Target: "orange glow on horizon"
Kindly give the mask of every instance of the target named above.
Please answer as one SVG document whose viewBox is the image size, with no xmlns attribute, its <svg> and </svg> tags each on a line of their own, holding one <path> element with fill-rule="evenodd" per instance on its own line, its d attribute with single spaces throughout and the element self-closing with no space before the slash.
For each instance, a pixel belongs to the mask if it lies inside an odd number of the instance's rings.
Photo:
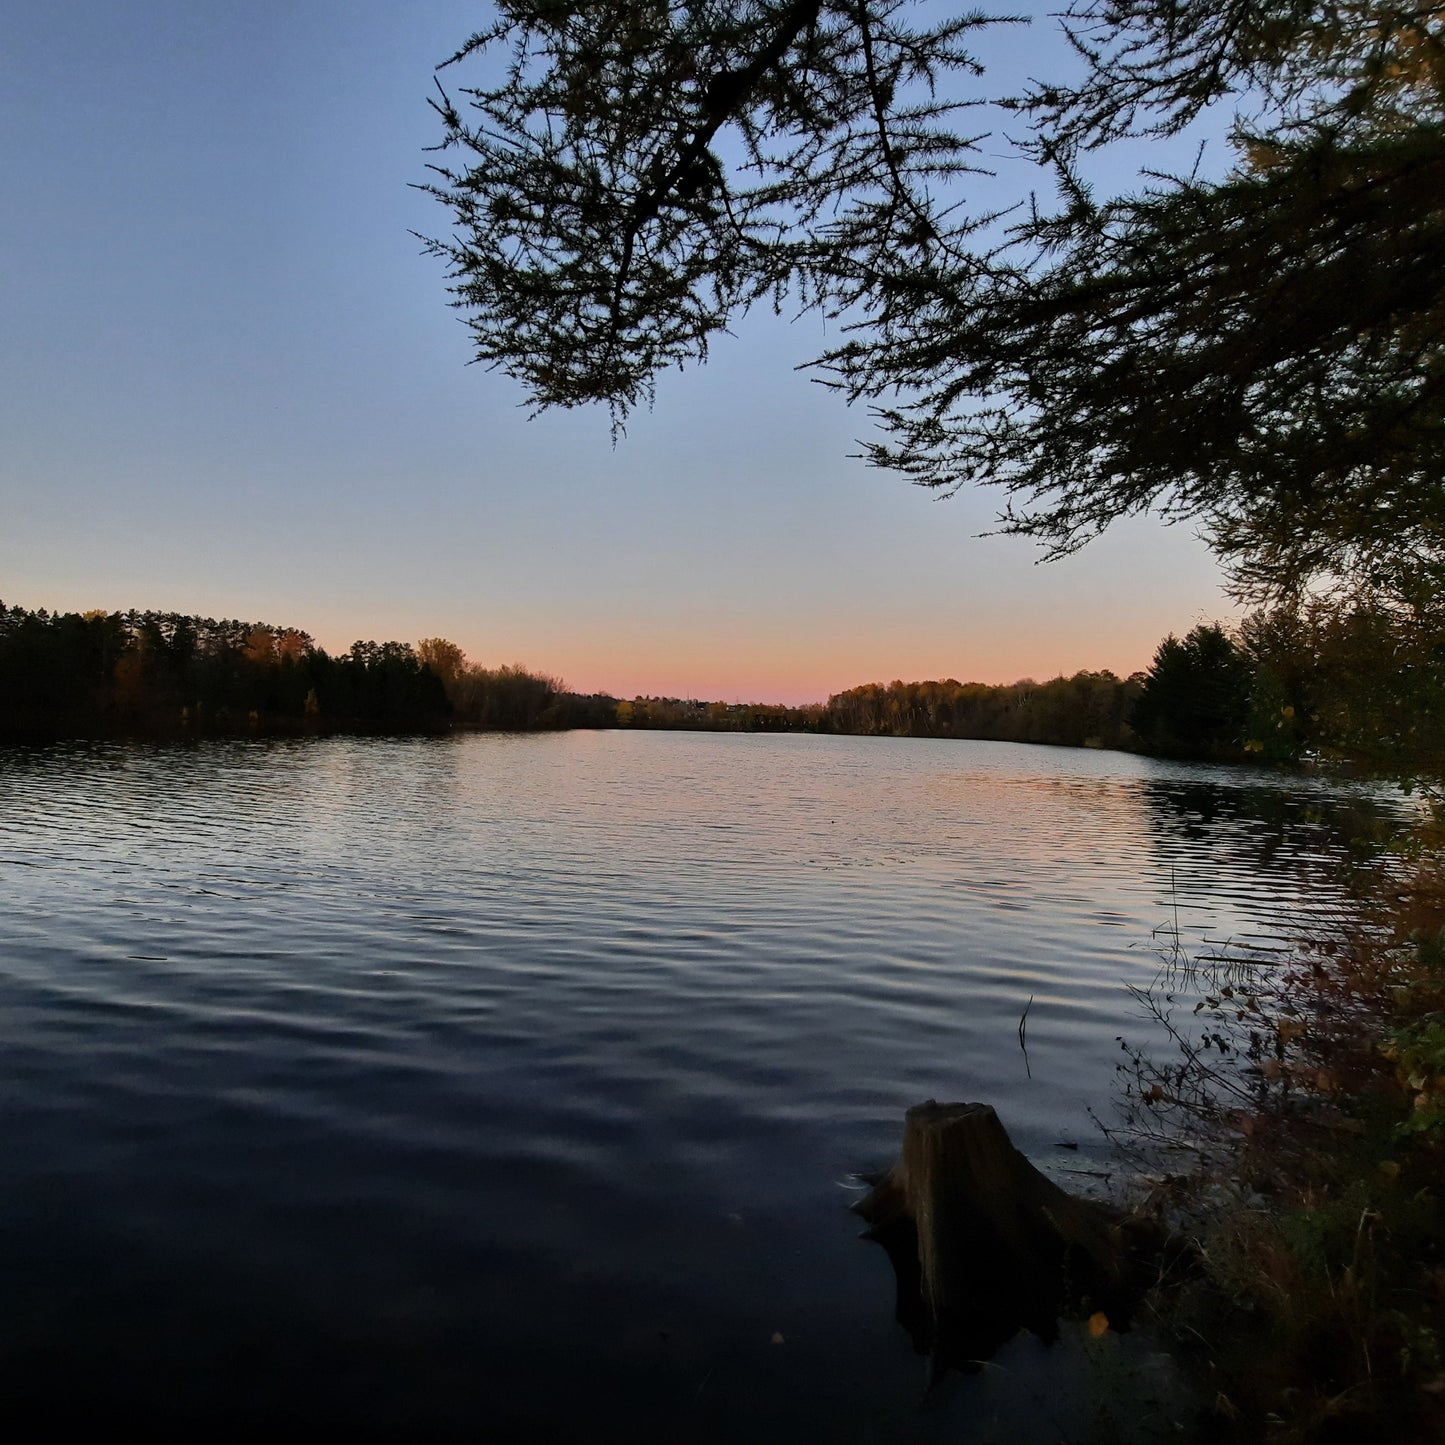
<svg viewBox="0 0 1445 1445">
<path fill-rule="evenodd" d="M 798 705 L 825 702 L 829 696 L 863 684 L 944 679 L 998 685 L 1030 678 L 1039 681 L 1083 671 L 1111 671 L 1122 678 L 1147 667 L 1161 635 L 1143 627 L 1136 638 L 1096 639 L 1094 645 L 1062 646 L 1058 640 L 1029 639 L 1030 646 L 1016 648 L 1007 637 L 955 650 L 918 644 L 905 648 L 891 647 L 885 639 L 748 639 L 746 647 L 714 638 L 678 639 L 665 636 L 643 643 L 581 646 L 540 639 L 534 646 L 501 646 L 454 635 L 470 662 L 490 667 L 513 663 L 560 679 L 572 692 L 606 694 L 622 699 L 644 696 Z M 331 650 L 345 650 L 351 643 L 318 635 L 317 642 Z"/>
</svg>

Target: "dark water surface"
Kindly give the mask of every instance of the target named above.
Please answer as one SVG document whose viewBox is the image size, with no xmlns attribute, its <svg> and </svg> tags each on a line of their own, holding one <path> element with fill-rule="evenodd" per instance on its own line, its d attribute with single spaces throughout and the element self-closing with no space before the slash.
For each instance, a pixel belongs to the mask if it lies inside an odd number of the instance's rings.
<svg viewBox="0 0 1445 1445">
<path fill-rule="evenodd" d="M 846 1176 L 892 1159 L 907 1106 L 929 1097 L 993 1101 L 1020 1146 L 1045 1168 L 1108 1168 L 1088 1107 L 1108 1115 L 1120 1032 L 1143 1036 L 1121 983 L 1152 976 L 1151 929 L 1266 943 L 1336 905 L 1331 870 L 1371 793 L 1243 770 L 1173 765 L 1109 753 L 921 740 L 581 732 L 553 736 L 221 743 L 188 749 L 108 745 L 0 753 L 0 1409 L 69 1423 L 351 1435 L 664 1440 L 1074 1439 L 1097 1402 L 1080 1352 L 1019 1339 L 988 1369 L 920 1403 L 923 1369 L 892 1317 L 893 1281 L 883 1252 L 858 1241 Z M 1153 1365 L 1138 1348 L 1105 1365 L 1146 1383 Z M 1030 995 L 1028 1067 L 1016 1027 Z"/>
</svg>

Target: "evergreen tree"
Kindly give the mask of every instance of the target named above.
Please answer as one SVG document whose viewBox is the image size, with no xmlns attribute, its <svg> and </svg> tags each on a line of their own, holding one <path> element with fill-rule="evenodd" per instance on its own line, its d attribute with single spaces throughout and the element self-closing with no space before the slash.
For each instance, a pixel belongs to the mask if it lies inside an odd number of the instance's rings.
<svg viewBox="0 0 1445 1445">
<path fill-rule="evenodd" d="M 1182 640 L 1171 634 L 1159 645 L 1133 710 L 1130 723 L 1149 751 L 1198 758 L 1234 756 L 1243 749 L 1243 732 L 1250 713 L 1253 671 L 1248 658 L 1219 624 L 1203 624 L 1192 629 Z"/>
<path fill-rule="evenodd" d="M 1056 176 L 1060 201 L 994 217 L 958 208 L 958 185 L 979 157 L 944 83 L 979 71 L 966 47 L 982 16 L 913 24 L 914 0 L 608 0 L 564 7 L 549 0 L 505 0 L 497 24 L 469 39 L 450 64 L 502 49 L 509 59 L 498 84 L 437 99 L 446 156 L 430 189 L 452 212 L 452 236 L 434 241 L 485 361 L 521 378 L 540 405 L 611 404 L 618 418 L 649 396 L 660 369 L 705 356 L 710 340 L 751 304 L 792 299 L 847 322 L 846 340 L 819 359 L 837 386 L 877 408 L 885 433 L 866 453 L 929 488 L 995 483 L 1009 493 L 1003 526 L 1068 553 L 1120 516 L 1147 509 L 1202 522 L 1245 594 L 1283 594 L 1316 577 L 1364 576 L 1408 562 L 1445 580 L 1445 21 L 1441 11 L 1365 0 L 1323 6 L 1256 0 L 1078 0 L 1065 19 L 1085 70 L 1075 84 L 1042 84 L 1012 103 L 1029 125 L 1029 152 Z M 1122 137 L 1174 133 L 1228 97 L 1240 97 L 1236 167 L 1221 179 L 1155 177 L 1135 195 L 1097 197 L 1080 178 L 1081 157 Z"/>
</svg>

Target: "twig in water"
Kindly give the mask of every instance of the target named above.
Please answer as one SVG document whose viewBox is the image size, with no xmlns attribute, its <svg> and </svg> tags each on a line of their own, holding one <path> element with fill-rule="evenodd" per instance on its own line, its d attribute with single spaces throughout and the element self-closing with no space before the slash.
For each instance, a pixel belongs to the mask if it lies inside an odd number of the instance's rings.
<svg viewBox="0 0 1445 1445">
<path fill-rule="evenodd" d="M 1020 1045 L 1024 1058 L 1026 1070 L 1026 1076 L 1031 1079 L 1031 1073 L 1026 1042 L 1026 1027 L 1028 1015 L 1035 997 L 1031 994 L 1022 1014 L 1018 1026 L 1018 1036 Z"/>
</svg>

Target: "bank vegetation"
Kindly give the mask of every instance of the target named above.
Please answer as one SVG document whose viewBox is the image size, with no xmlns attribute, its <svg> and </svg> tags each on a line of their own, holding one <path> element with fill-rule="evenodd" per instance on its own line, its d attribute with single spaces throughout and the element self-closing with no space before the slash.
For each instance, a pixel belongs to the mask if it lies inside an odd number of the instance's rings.
<svg viewBox="0 0 1445 1445">
<path fill-rule="evenodd" d="M 1377 588 L 1257 610 L 1232 627 L 1208 622 L 1160 642 L 1149 669 L 1122 678 L 1106 670 L 1000 685 L 944 679 L 863 684 L 803 706 L 646 696 L 627 699 L 570 691 L 561 680 L 520 664 L 488 666 L 469 660 L 459 645 L 438 636 L 412 643 L 360 641 L 334 657 L 297 627 L 136 610 L 54 613 L 0 605 L 0 737 L 41 739 L 74 736 L 202 736 L 214 733 L 532 731 L 572 727 L 810 733 L 1005 741 L 1141 751 L 1168 757 L 1284 764 L 1327 757 L 1400 775 L 1427 775 L 1445 768 L 1445 602 L 1432 592 L 1408 598 Z"/>
</svg>

